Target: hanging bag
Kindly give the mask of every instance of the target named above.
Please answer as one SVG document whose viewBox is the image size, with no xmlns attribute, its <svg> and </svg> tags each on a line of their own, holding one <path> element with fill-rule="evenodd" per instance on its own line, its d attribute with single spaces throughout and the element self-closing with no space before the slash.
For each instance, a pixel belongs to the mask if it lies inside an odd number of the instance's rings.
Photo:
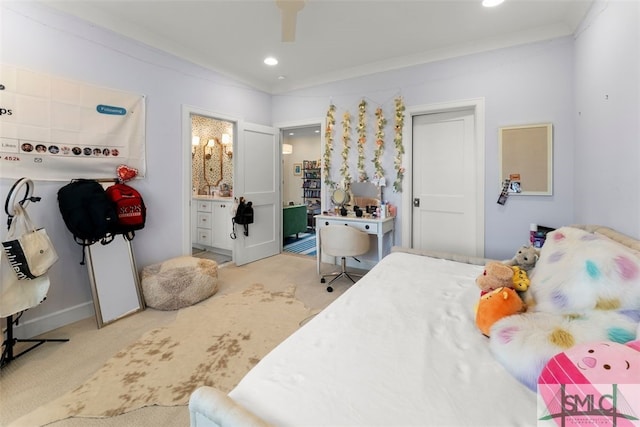
<svg viewBox="0 0 640 427">
<path fill-rule="evenodd" d="M 91 245 L 99 241 L 106 243 L 111 241 L 111 233 L 117 221 L 117 216 L 113 202 L 109 199 L 103 186 L 95 180 L 81 179 L 75 179 L 58 190 L 57 196 L 59 208 L 64 222 L 78 244 L 85 246 Z"/>
<path fill-rule="evenodd" d="M 66 227 L 71 232 L 76 243 L 82 246 L 82 256 L 81 265 L 85 265 L 85 248 L 99 241 L 105 246 L 113 240 L 113 229 L 116 224 L 117 216 L 114 204 L 107 196 L 104 188 L 98 181 L 86 179 L 75 179 L 59 189 L 57 194 L 59 209 Z"/>
<path fill-rule="evenodd" d="M 137 190 L 126 184 L 122 183 L 116 183 L 106 189 L 106 195 L 113 202 L 116 212 L 117 220 L 112 231 L 115 234 L 122 234 L 127 240 L 132 240 L 135 235 L 135 230 L 139 230 L 144 228 L 146 220 L 146 207 L 141 195 Z"/>
<path fill-rule="evenodd" d="M 36 306 L 42 302 L 46 297 L 50 284 L 48 275 L 44 274 L 34 279 L 28 280 L 19 280 L 10 263 L 5 251 L 0 251 L 0 318 L 5 318 L 19 313 L 25 310 Z M 23 209 L 30 202 L 39 202 L 40 197 L 33 196 L 34 185 L 30 179 L 24 177 L 15 182 L 10 190 L 5 203 L 5 210 L 8 219 L 7 226 L 10 227 L 16 214 L 15 208 L 19 203 Z M 19 202 L 18 195 L 23 188 L 26 192 Z M 16 230 L 17 234 L 24 234 L 25 229 Z M 16 223 L 16 227 L 23 226 L 22 222 Z"/>
<path fill-rule="evenodd" d="M 58 256 L 53 245 L 44 228 L 36 229 L 29 217 L 26 211 L 20 204 L 16 204 L 14 208 L 15 214 L 11 223 L 6 240 L 2 242 L 3 248 L 12 269 L 20 280 L 29 279 L 34 279 L 46 273 L 51 266 L 57 261 Z"/>
<path fill-rule="evenodd" d="M 251 201 L 247 201 L 242 197 L 241 197 L 237 206 L 236 211 L 232 220 L 233 227 L 233 231 L 231 234 L 231 239 L 236 239 L 237 237 L 235 230 L 235 224 L 242 224 L 244 227 L 244 235 L 249 237 L 249 224 L 253 224 L 254 220 L 254 213 Z"/>
</svg>

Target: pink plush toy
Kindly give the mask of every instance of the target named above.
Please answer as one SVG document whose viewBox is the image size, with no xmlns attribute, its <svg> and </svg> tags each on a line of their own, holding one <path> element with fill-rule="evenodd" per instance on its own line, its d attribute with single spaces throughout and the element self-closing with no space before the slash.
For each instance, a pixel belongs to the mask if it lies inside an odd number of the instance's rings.
<svg viewBox="0 0 640 427">
<path fill-rule="evenodd" d="M 562 383 L 585 384 L 626 384 L 631 383 L 640 385 L 640 341 L 635 341 L 625 344 L 606 341 L 578 344 L 552 358 L 547 364 L 539 377 L 538 384 L 558 384 Z"/>
<path fill-rule="evenodd" d="M 640 392 L 640 335 L 638 340 L 623 344 L 606 341 L 578 344 L 552 358 L 544 368 L 538 380 L 538 391 L 546 406 L 546 411 L 538 415 L 541 420 L 555 420 L 558 426 L 562 422 L 580 419 L 586 425 L 603 425 L 607 423 L 619 426 L 637 426 L 624 416 L 637 417 L 640 413 L 640 406 L 637 397 Z"/>
</svg>

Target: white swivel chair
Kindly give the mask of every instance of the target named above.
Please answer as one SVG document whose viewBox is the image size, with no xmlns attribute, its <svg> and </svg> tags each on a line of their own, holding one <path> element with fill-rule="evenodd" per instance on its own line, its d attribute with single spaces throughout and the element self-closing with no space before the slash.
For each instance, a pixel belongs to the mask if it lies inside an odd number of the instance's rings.
<svg viewBox="0 0 640 427">
<path fill-rule="evenodd" d="M 347 277 L 354 283 L 356 282 L 351 276 L 362 277 L 362 274 L 348 273 L 346 269 L 346 257 L 353 257 L 359 262 L 355 257 L 369 252 L 370 240 L 368 234 L 350 226 L 342 225 L 329 225 L 320 229 L 320 240 L 322 253 L 341 258 L 341 271 L 321 276 L 321 283 L 325 283 L 327 277 L 334 277 L 327 285 L 327 292 L 333 292 L 331 284 L 342 277 Z"/>
</svg>

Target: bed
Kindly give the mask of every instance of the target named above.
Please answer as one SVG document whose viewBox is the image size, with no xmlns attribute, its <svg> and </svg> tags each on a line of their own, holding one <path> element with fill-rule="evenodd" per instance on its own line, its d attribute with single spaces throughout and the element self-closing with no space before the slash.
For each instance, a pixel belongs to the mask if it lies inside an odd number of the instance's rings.
<svg viewBox="0 0 640 427">
<path fill-rule="evenodd" d="M 394 250 L 340 297 L 261 360 L 228 395 L 210 387 L 200 387 L 192 394 L 189 404 L 192 427 L 221 426 L 530 426 L 538 424 L 537 395 L 528 378 L 539 376 L 545 361 L 564 349 L 547 345 L 538 350 L 539 343 L 524 344 L 515 337 L 514 341 L 502 339 L 515 327 L 507 323 L 518 316 L 504 318 L 495 324 L 489 339 L 476 328 L 474 309 L 480 295 L 475 280 L 488 260 L 398 248 Z M 626 310 L 624 322 L 616 317 L 613 321 L 628 341 L 636 338 L 640 309 L 640 242 L 606 228 L 573 226 L 560 229 L 580 248 L 584 246 L 588 236 L 612 250 L 617 264 L 622 256 L 625 260 L 622 271 L 627 281 L 622 309 Z M 544 291 L 533 292 L 537 281 L 548 280 L 549 270 L 544 264 L 557 264 L 557 245 L 567 244 L 556 236 L 542 251 L 538 265 L 531 273 L 530 316 L 541 315 L 559 322 L 567 316 L 535 311 L 549 308 L 544 303 Z M 569 263 L 582 262 L 579 254 L 567 258 Z M 619 310 L 607 310 L 605 314 L 619 315 Z M 536 353 L 539 357 L 529 357 L 526 352 Z M 532 300 L 540 298 L 539 307 Z"/>
</svg>

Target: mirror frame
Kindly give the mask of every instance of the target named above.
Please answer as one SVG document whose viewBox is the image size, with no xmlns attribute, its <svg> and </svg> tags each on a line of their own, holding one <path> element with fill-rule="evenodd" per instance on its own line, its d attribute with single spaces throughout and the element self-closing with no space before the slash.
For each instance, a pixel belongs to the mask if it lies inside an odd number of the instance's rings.
<svg viewBox="0 0 640 427">
<path fill-rule="evenodd" d="M 218 180 L 214 184 L 210 183 L 209 178 L 209 170 L 213 171 L 213 168 L 209 169 L 207 167 L 207 161 L 211 162 L 215 162 L 214 156 L 206 154 L 206 150 L 207 144 L 203 145 L 203 152 L 202 156 L 203 166 L 203 177 L 206 183 L 209 187 L 214 186 L 212 187 L 218 186 L 223 179 L 223 160 L 222 156 L 224 155 L 222 145 L 217 137 L 213 138 L 215 142 L 215 146 L 217 147 L 218 156 L 217 156 L 219 176 Z"/>
<path fill-rule="evenodd" d="M 351 200 L 350 201 L 350 196 L 348 191 L 342 188 L 337 188 L 335 189 L 334 189 L 331 195 L 331 200 L 334 205 L 341 207 L 343 207 L 348 204 Z M 342 193 L 343 196 L 341 201 L 336 200 L 336 196 L 341 193 Z"/>
</svg>

